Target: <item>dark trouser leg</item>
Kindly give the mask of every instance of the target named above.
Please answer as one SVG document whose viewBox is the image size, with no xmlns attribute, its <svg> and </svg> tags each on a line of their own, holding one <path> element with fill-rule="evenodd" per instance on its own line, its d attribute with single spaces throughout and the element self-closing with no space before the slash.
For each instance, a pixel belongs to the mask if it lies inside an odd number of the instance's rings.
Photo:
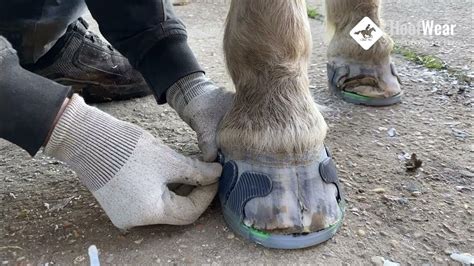
<svg viewBox="0 0 474 266">
<path fill-rule="evenodd" d="M 70 93 L 70 88 L 61 85 L 25 70 L 19 64 L 19 60 L 14 49 L 13 49 L 6 39 L 0 36 L 0 137 L 9 141 L 19 146 L 25 150 L 33 157 L 41 147 L 44 142 L 63 103 Z"/>
<path fill-rule="evenodd" d="M 0 34 L 7 38 L 18 52 L 22 64 L 29 64 L 34 63 L 52 47 L 55 43 L 65 32 L 68 25 L 79 18 L 86 8 L 84 0 L 68 0 L 64 1 L 50 0 L 2 0 L 0 3 Z"/>
<path fill-rule="evenodd" d="M 87 5 L 93 16 L 97 21 L 104 36 L 112 45 L 128 58 L 130 62 L 144 77 L 153 91 L 159 103 L 165 103 L 167 90 L 180 79 L 196 72 L 204 72 L 197 62 L 196 58 L 187 43 L 187 33 L 183 23 L 175 14 L 170 0 L 142 0 L 138 1 L 124 0 L 86 0 Z"/>
</svg>

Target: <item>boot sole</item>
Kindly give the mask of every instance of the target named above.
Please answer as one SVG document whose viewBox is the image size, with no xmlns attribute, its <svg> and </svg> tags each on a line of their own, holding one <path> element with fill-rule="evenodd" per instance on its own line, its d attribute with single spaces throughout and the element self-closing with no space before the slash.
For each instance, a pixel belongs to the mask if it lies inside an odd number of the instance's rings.
<svg viewBox="0 0 474 266">
<path fill-rule="evenodd" d="M 334 66 L 328 63 L 327 66 L 328 86 L 333 93 L 338 97 L 349 103 L 358 105 L 362 105 L 376 107 L 381 107 L 394 105 L 402 102 L 403 91 L 393 96 L 386 98 L 376 98 L 362 95 L 352 92 L 345 91 L 340 88 L 335 84 L 334 77 L 336 73 Z M 393 77 L 394 76 L 397 78 L 399 83 L 402 84 L 394 66 L 392 62 L 390 65 Z"/>
<path fill-rule="evenodd" d="M 232 231 L 236 233 L 241 237 L 251 242 L 253 242 L 266 248 L 290 250 L 307 248 L 318 245 L 327 241 L 334 237 L 334 236 L 339 230 L 343 223 L 345 210 L 345 201 L 339 202 L 340 217 L 336 222 L 326 229 L 316 232 L 305 234 L 293 234 L 289 235 L 273 234 L 269 232 L 262 231 L 249 227 L 244 224 L 239 222 L 239 218 L 230 210 L 226 206 L 222 206 L 224 219 Z"/>
<path fill-rule="evenodd" d="M 60 78 L 62 79 L 54 79 L 54 81 L 66 86 L 70 86 L 73 88 L 73 92 L 80 94 L 84 98 L 86 102 L 91 103 L 97 103 L 128 100 L 135 98 L 139 98 L 151 95 L 152 91 L 148 87 L 146 83 L 144 83 L 133 85 L 123 85 L 105 86 L 102 84 L 89 81 L 87 82 L 69 79 Z"/>
<path fill-rule="evenodd" d="M 403 91 L 389 98 L 377 98 L 369 97 L 350 92 L 343 91 L 335 86 L 329 81 L 328 85 L 333 93 L 337 95 L 336 96 L 349 103 L 374 107 L 381 107 L 394 105 L 402 102 Z"/>
</svg>

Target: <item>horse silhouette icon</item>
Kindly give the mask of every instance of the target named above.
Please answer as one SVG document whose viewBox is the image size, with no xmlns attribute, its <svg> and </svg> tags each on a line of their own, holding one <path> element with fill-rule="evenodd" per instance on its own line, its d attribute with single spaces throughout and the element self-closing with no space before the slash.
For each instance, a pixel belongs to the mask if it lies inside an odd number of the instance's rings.
<svg viewBox="0 0 474 266">
<path fill-rule="evenodd" d="M 354 33 L 357 35 L 363 34 L 362 35 L 362 36 L 364 39 L 368 39 L 372 38 L 372 33 L 377 31 L 376 30 L 374 27 L 371 27 L 371 24 L 368 24 L 365 30 L 362 30 Z"/>
</svg>

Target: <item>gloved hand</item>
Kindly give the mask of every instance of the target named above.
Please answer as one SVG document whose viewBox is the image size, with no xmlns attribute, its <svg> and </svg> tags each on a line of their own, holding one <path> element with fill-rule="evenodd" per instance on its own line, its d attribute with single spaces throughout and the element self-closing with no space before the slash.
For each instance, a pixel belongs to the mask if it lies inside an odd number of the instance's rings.
<svg viewBox="0 0 474 266">
<path fill-rule="evenodd" d="M 218 87 L 206 78 L 203 73 L 194 73 L 180 80 L 171 87 L 167 93 L 167 102 L 176 110 L 179 115 L 197 134 L 199 147 L 203 154 L 203 161 L 211 162 L 216 159 L 218 150 L 217 145 L 216 136 L 219 124 L 223 117 L 231 107 L 234 97 L 234 93 Z"/>
<path fill-rule="evenodd" d="M 142 129 L 132 124 L 118 120 L 96 108 L 86 105 L 80 96 L 74 95 L 57 123 L 45 148 L 45 154 L 56 158 L 66 163 L 77 173 L 81 180 L 91 191 L 115 226 L 121 229 L 127 229 L 137 226 L 161 224 L 183 225 L 193 223 L 206 209 L 213 199 L 217 191 L 217 182 L 221 172 L 221 165 L 214 163 L 205 163 L 190 159 L 176 152 Z M 170 184 L 185 184 L 197 186 L 188 196 L 179 196 L 169 189 Z"/>
</svg>

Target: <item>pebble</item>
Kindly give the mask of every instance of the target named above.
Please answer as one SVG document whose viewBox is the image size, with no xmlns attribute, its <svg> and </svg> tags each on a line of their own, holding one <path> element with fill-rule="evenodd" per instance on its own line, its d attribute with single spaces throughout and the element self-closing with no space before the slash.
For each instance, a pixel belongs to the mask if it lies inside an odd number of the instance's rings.
<svg viewBox="0 0 474 266">
<path fill-rule="evenodd" d="M 393 262 L 389 260 L 385 260 L 383 265 L 386 266 L 400 266 L 400 264 L 395 262 Z"/>
<path fill-rule="evenodd" d="M 397 136 L 397 132 L 395 128 L 392 128 L 388 129 L 387 133 L 389 137 L 393 137 Z"/>
<path fill-rule="evenodd" d="M 403 152 L 403 153 L 398 155 L 398 159 L 401 161 L 405 161 L 410 159 L 411 158 L 411 154 Z"/>
<path fill-rule="evenodd" d="M 469 136 L 469 134 L 463 131 L 453 128 L 451 128 L 453 135 L 457 138 L 463 140 Z"/>
<path fill-rule="evenodd" d="M 446 248 L 444 251 L 444 252 L 446 255 L 450 255 L 454 253 L 453 249 L 449 248 Z"/>
<path fill-rule="evenodd" d="M 73 262 L 74 264 L 78 264 L 84 261 L 85 261 L 86 257 L 85 259 L 85 256 L 81 255 L 81 256 L 76 257 Z"/>
<path fill-rule="evenodd" d="M 454 253 L 450 255 L 451 259 L 452 259 L 463 264 L 464 265 L 473 265 L 474 263 L 474 256 L 468 253 L 458 254 L 460 253 Z"/>
<path fill-rule="evenodd" d="M 234 239 L 235 237 L 236 236 L 232 233 L 231 233 L 227 235 L 227 239 Z"/>
<path fill-rule="evenodd" d="M 421 191 L 418 185 L 414 183 L 410 182 L 406 187 L 407 191 L 411 192 L 409 193 L 419 192 Z"/>
<path fill-rule="evenodd" d="M 385 193 L 386 191 L 386 189 L 384 188 L 375 188 L 377 189 L 373 189 L 372 192 L 378 193 L 382 194 L 380 193 Z"/>
<path fill-rule="evenodd" d="M 372 265 L 377 266 L 382 266 L 384 265 L 385 259 L 383 257 L 379 256 L 375 256 L 371 258 Z"/>
<path fill-rule="evenodd" d="M 391 240 L 390 243 L 390 245 L 394 248 L 398 248 L 399 246 L 399 242 L 395 240 Z"/>
<path fill-rule="evenodd" d="M 413 236 L 414 236 L 415 239 L 421 238 L 423 235 L 423 233 L 421 232 L 415 232 Z"/>
<path fill-rule="evenodd" d="M 471 189 L 467 187 L 461 186 L 457 186 L 455 187 L 457 191 L 462 193 L 462 192 L 466 191 L 470 191 Z"/>
<path fill-rule="evenodd" d="M 361 237 L 365 237 L 366 236 L 366 232 L 364 230 L 360 229 L 357 231 L 357 234 Z"/>
</svg>

